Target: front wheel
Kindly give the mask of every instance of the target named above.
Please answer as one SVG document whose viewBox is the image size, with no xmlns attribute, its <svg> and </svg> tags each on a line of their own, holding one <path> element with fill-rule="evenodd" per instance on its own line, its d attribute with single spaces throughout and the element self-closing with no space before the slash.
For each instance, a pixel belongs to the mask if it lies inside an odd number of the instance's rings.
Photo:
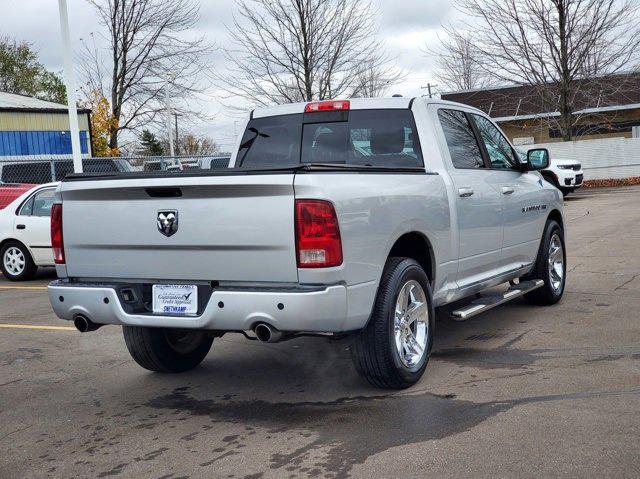
<svg viewBox="0 0 640 479">
<path fill-rule="evenodd" d="M 126 345 L 133 359 L 142 367 L 152 371 L 166 373 L 177 373 L 193 369 L 203 361 L 212 346 L 213 338 L 205 331 L 123 326 L 123 332 Z"/>
<path fill-rule="evenodd" d="M 435 315 L 429 280 L 423 269 L 415 260 L 408 258 L 390 258 L 385 265 L 372 314 L 368 324 L 364 329 L 350 336 L 350 350 L 356 369 L 368 381 L 376 387 L 394 389 L 403 389 L 415 384 L 422 376 L 427 365 L 432 347 Z"/>
<path fill-rule="evenodd" d="M 541 243 L 534 268 L 530 274 L 523 278 L 526 280 L 543 280 L 545 285 L 525 295 L 525 299 L 534 304 L 549 305 L 557 303 L 562 297 L 564 291 L 566 279 L 566 261 L 564 235 L 563 231 L 559 224 L 553 220 L 548 220 L 545 227 Z"/>
</svg>

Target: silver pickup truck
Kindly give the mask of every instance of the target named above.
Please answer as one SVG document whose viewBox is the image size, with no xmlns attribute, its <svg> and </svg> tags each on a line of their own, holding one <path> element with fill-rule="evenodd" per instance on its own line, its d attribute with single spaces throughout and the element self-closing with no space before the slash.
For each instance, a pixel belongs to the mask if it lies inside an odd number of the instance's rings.
<svg viewBox="0 0 640 479">
<path fill-rule="evenodd" d="M 50 300 L 58 317 L 73 321 L 80 331 L 92 331 L 105 324 L 121 325 L 130 355 L 143 367 L 158 372 L 180 372 L 196 367 L 208 353 L 215 338 L 231 332 L 243 333 L 249 339 L 274 342 L 302 335 L 347 335 L 356 369 L 376 387 L 405 388 L 419 380 L 427 365 L 433 340 L 435 309 L 456 302 L 453 318 L 465 319 L 523 294 L 531 303 L 552 305 L 562 297 L 566 277 L 562 194 L 537 173 L 549 163 L 547 150 L 530 150 L 525 163 L 485 113 L 463 105 L 430 99 L 385 98 L 291 104 L 252 111 L 227 170 L 72 175 L 60 184 L 52 214 L 52 239 L 59 279 L 49 286 Z"/>
</svg>

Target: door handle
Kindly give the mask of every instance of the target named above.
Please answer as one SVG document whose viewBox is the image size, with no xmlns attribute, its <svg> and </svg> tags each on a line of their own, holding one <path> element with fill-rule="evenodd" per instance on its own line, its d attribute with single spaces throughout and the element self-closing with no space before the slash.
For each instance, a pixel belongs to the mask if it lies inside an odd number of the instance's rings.
<svg viewBox="0 0 640 479">
<path fill-rule="evenodd" d="M 504 186 L 506 187 L 502 187 L 501 191 L 503 195 L 509 195 L 513 194 L 515 190 L 514 188 L 509 186 Z"/>
<path fill-rule="evenodd" d="M 18 224 L 16 227 L 17 229 L 22 230 L 26 229 L 26 226 L 23 224 Z"/>
<path fill-rule="evenodd" d="M 472 188 L 466 187 L 460 187 L 462 188 L 458 188 L 458 193 L 460 197 L 469 197 L 473 195 L 474 194 L 474 190 Z"/>
</svg>

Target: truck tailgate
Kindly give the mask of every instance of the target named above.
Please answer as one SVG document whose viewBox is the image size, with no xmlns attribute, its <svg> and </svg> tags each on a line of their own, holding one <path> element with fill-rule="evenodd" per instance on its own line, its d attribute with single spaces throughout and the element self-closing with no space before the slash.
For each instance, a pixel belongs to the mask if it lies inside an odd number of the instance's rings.
<svg viewBox="0 0 640 479">
<path fill-rule="evenodd" d="M 63 235 L 68 276 L 82 278 L 104 278 L 176 280 L 297 282 L 297 271 L 295 247 L 293 174 L 268 174 L 122 179 L 86 179 L 63 182 L 61 189 L 63 204 Z M 174 234 L 167 236 L 158 229 L 159 213 L 177 211 L 178 227 Z"/>
</svg>

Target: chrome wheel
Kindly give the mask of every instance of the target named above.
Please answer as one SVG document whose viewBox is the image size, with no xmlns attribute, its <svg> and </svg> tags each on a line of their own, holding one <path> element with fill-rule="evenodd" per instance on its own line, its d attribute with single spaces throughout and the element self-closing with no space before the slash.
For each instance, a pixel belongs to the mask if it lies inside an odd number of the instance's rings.
<svg viewBox="0 0 640 479">
<path fill-rule="evenodd" d="M 559 291 L 563 283 L 564 271 L 564 252 L 560 238 L 556 233 L 551 237 L 548 256 L 548 271 L 550 283 L 554 291 Z"/>
<path fill-rule="evenodd" d="M 6 271 L 13 276 L 17 276 L 21 274 L 25 269 L 26 261 L 25 254 L 18 248 L 12 246 L 6 250 L 3 259 L 3 263 Z"/>
<path fill-rule="evenodd" d="M 429 308 L 425 293 L 420 283 L 414 280 L 409 280 L 403 285 L 397 299 L 394 320 L 394 336 L 396 348 L 402 363 L 405 367 L 412 368 L 419 364 L 425 353 L 427 345 L 429 330 Z"/>
</svg>

